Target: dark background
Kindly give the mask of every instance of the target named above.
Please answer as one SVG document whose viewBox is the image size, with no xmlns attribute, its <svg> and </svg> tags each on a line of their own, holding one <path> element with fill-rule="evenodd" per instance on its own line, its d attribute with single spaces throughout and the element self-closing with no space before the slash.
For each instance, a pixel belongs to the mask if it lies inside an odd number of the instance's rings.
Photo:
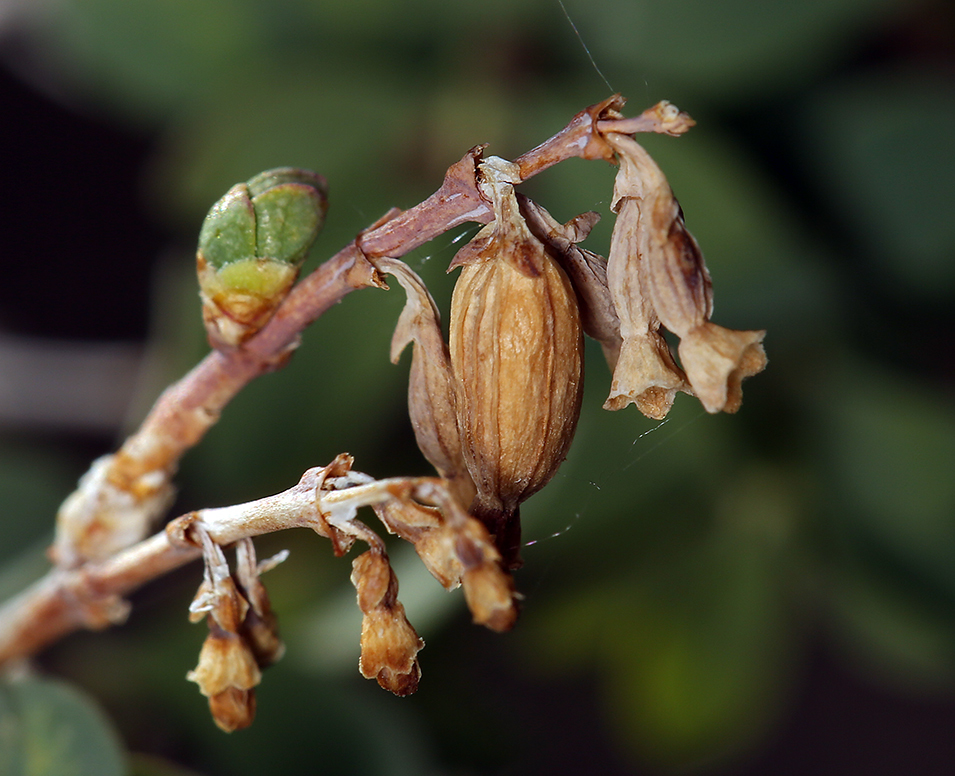
<svg viewBox="0 0 955 776">
<path fill-rule="evenodd" d="M 444 594 L 399 547 L 394 554 L 408 616 L 426 640 L 421 691 L 412 699 L 392 699 L 355 672 L 359 619 L 347 578 L 351 567 L 313 537 L 294 533 L 262 539 L 260 555 L 289 545 L 292 558 L 266 578 L 290 648 L 286 660 L 265 674 L 254 728 L 227 737 L 214 728 L 195 686 L 184 681 L 204 634 L 184 617 L 200 571 L 188 568 L 141 591 L 127 627 L 70 637 L 41 656 L 38 667 L 82 687 L 104 707 L 128 748 L 206 773 L 470 773 L 943 774 L 955 772 L 955 522 L 953 373 L 955 16 L 943 2 L 629 2 L 567 3 L 567 10 L 611 88 L 627 95 L 631 114 L 667 97 L 699 121 L 686 138 L 646 138 L 679 197 L 713 274 L 718 324 L 766 330 L 770 367 L 747 384 L 740 415 L 711 418 L 682 396 L 666 424 L 599 409 L 610 382 L 598 349 L 589 346 L 586 402 L 576 442 L 558 478 L 525 506 L 526 564 L 516 580 L 527 598 L 517 630 L 502 637 L 471 626 L 459 593 Z M 217 2 L 129 4 L 111 0 L 75 1 L 0 14 L 2 146 L 0 329 L 0 590 L 11 593 L 40 574 L 56 507 L 94 456 L 111 452 L 159 392 L 206 352 L 192 273 L 194 242 L 203 213 L 230 185 L 268 167 L 291 164 L 320 170 L 332 186 L 329 222 L 307 266 L 313 268 L 391 206 L 409 207 L 435 189 L 445 168 L 478 142 L 511 159 L 559 129 L 575 112 L 609 94 L 558 3 Z M 350 297 L 313 326 L 288 369 L 250 385 L 183 465 L 177 510 L 237 502 L 287 488 L 308 468 L 349 450 L 359 469 L 378 476 L 426 473 L 404 413 L 406 368 L 386 360 L 401 294 L 367 291 Z M 612 168 L 574 160 L 528 184 L 527 191 L 562 219 L 592 208 L 605 215 L 587 247 L 607 253 Z M 452 279 L 443 273 L 455 250 L 449 235 L 408 257 L 446 311 Z"/>
</svg>

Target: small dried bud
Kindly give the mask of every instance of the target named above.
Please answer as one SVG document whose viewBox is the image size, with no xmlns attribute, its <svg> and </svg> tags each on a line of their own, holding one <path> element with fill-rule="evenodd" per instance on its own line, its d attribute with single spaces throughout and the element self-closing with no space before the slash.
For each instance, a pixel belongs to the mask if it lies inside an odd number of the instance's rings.
<svg viewBox="0 0 955 776">
<path fill-rule="evenodd" d="M 364 615 L 361 636 L 361 654 L 359 666 L 362 675 L 367 678 L 376 678 L 382 688 L 400 696 L 415 693 L 420 675 L 420 669 L 416 656 L 424 644 L 406 618 L 403 607 L 397 599 L 398 584 L 385 555 L 381 551 L 369 550 L 356 558 L 353 563 L 352 581 L 356 589 L 359 606 Z"/>
<path fill-rule="evenodd" d="M 451 267 L 463 267 L 452 296 L 449 349 L 456 386 L 456 408 L 464 458 L 478 493 L 470 510 L 487 525 L 509 568 L 520 566 L 518 505 L 548 482 L 562 462 L 573 436 L 579 414 L 582 385 L 582 332 L 575 293 L 566 274 L 529 229 L 520 214 L 512 183 L 520 181 L 515 165 L 493 157 L 482 163 L 482 189 L 494 205 L 495 219 L 456 255 Z"/>
<path fill-rule="evenodd" d="M 208 213 L 200 231 L 197 265 L 203 308 L 203 315 L 210 341 L 215 346 L 236 346 L 251 336 L 267 322 L 291 288 L 308 251 L 323 223 L 327 205 L 325 179 L 311 171 L 282 168 L 262 173 L 245 183 L 234 186 Z"/>
<path fill-rule="evenodd" d="M 254 690 L 242 690 L 234 687 L 230 687 L 223 691 L 209 698 L 209 708 L 215 724 L 227 734 L 250 726 L 254 720 L 256 709 L 256 696 Z"/>
<path fill-rule="evenodd" d="M 236 634 L 224 631 L 210 620 L 210 633 L 203 644 L 197 667 L 187 674 L 187 679 L 198 684 L 201 692 L 210 699 L 210 709 L 217 725 L 227 732 L 249 725 L 254 717 L 255 708 L 253 688 L 260 683 L 261 675 L 256 659 L 243 639 Z"/>
</svg>

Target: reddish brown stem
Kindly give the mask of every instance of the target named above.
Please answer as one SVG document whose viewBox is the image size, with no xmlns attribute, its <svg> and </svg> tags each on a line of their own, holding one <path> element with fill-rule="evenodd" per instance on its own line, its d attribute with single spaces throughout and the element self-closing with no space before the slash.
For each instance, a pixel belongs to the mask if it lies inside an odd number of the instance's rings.
<svg viewBox="0 0 955 776">
<path fill-rule="evenodd" d="M 384 285 L 372 261 L 377 257 L 399 257 L 457 225 L 469 221 L 487 223 L 493 216 L 477 185 L 477 168 L 484 146 L 474 148 L 449 169 L 441 188 L 422 203 L 406 211 L 388 215 L 301 281 L 292 291 L 270 322 L 254 337 L 237 349 L 212 351 L 196 367 L 161 395 L 137 432 L 128 439 L 110 463 L 107 480 L 124 490 L 131 490 L 140 476 L 154 471 L 174 472 L 183 453 L 200 441 L 228 403 L 252 378 L 285 365 L 303 330 L 354 289 Z M 78 627 L 102 627 L 120 619 L 120 596 L 200 555 L 198 549 L 173 546 L 162 532 L 98 563 L 88 562 L 75 569 L 55 569 L 0 610 L 0 662 L 28 655 Z M 522 181 L 570 157 L 613 159 L 613 155 L 597 128 L 598 122 L 619 120 L 623 99 L 616 95 L 579 113 L 561 132 L 517 159 Z"/>
</svg>

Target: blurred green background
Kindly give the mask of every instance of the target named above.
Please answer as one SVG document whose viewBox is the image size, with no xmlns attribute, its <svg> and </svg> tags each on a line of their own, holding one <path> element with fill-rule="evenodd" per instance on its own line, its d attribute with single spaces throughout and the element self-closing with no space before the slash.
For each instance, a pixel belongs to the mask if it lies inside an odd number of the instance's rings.
<svg viewBox="0 0 955 776">
<path fill-rule="evenodd" d="M 587 390 L 576 442 L 555 481 L 524 506 L 525 564 L 516 579 L 527 600 L 517 629 L 502 637 L 471 625 L 460 593 L 446 594 L 402 546 L 392 553 L 408 615 L 426 641 L 421 689 L 413 699 L 392 698 L 356 673 L 360 619 L 348 579 L 351 563 L 305 532 L 264 538 L 260 555 L 288 546 L 292 557 L 266 578 L 288 645 L 288 656 L 264 676 L 255 726 L 230 736 L 218 732 L 185 672 L 194 666 L 205 629 L 185 620 L 200 568 L 190 567 L 139 592 L 129 625 L 111 632 L 71 636 L 41 656 L 39 666 L 96 698 L 143 774 L 424 774 L 632 774 L 686 771 L 709 774 L 955 773 L 955 420 L 952 293 L 955 288 L 955 12 L 945 0 L 563 0 L 350 0 L 152 0 L 48 0 L 0 5 L 4 116 L 0 317 L 0 504 L 0 593 L 9 594 L 42 572 L 55 509 L 94 456 L 111 451 L 162 389 L 206 353 L 193 272 L 195 238 L 204 212 L 229 186 L 271 166 L 294 165 L 319 170 L 331 184 L 329 219 L 306 268 L 334 253 L 391 206 L 409 207 L 437 188 L 445 168 L 478 142 L 511 159 L 556 132 L 575 112 L 619 90 L 632 113 L 667 98 L 698 119 L 685 138 L 641 137 L 669 178 L 713 273 L 718 324 L 767 330 L 768 371 L 746 383 L 740 415 L 712 417 L 681 396 L 666 423 L 600 410 L 610 379 L 598 349 L 588 342 Z M 388 343 L 404 296 L 397 290 L 354 293 L 311 328 L 289 368 L 251 384 L 182 466 L 178 511 L 251 499 L 289 487 L 308 468 L 349 450 L 359 469 L 377 476 L 427 473 L 404 412 L 407 363 L 388 364 Z M 573 159 L 524 187 L 561 220 L 593 208 L 605 216 L 586 246 L 607 253 L 613 168 Z M 446 311 L 453 279 L 443 274 L 465 226 L 408 257 Z M 89 746 L 114 746 L 107 731 Z"/>
</svg>

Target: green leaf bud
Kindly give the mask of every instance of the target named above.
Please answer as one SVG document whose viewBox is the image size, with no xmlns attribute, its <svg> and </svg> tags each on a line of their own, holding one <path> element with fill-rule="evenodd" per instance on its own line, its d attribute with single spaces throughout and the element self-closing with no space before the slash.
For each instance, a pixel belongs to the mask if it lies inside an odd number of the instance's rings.
<svg viewBox="0 0 955 776">
<path fill-rule="evenodd" d="M 261 173 L 245 183 L 236 185 L 214 205 L 204 220 L 200 233 L 197 264 L 204 319 L 211 344 L 217 347 L 239 345 L 267 323 L 296 280 L 301 265 L 322 226 L 327 208 L 327 190 L 324 178 L 309 171 L 290 168 L 280 168 Z"/>
</svg>

